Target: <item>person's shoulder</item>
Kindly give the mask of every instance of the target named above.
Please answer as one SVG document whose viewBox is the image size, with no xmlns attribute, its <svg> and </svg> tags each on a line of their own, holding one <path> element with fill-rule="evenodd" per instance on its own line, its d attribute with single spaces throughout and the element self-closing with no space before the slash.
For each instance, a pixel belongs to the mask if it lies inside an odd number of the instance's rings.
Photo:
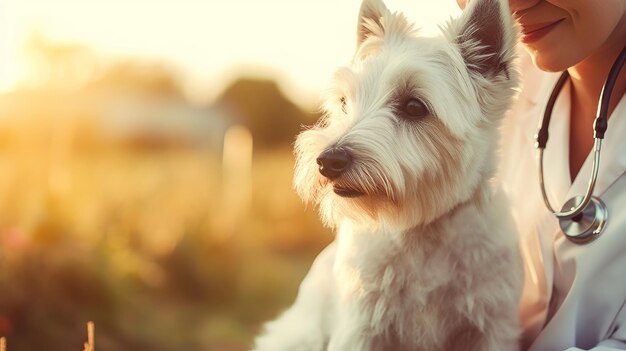
<svg viewBox="0 0 626 351">
<path fill-rule="evenodd" d="M 520 73 L 521 80 L 520 93 L 517 100 L 533 104 L 537 104 L 543 95 L 545 95 L 546 87 L 551 82 L 555 80 L 559 73 L 555 73 L 545 72 L 536 67 L 533 62 L 531 57 L 524 48 L 518 47 L 518 69 Z"/>
<path fill-rule="evenodd" d="M 506 154 L 514 152 L 523 147 L 532 146 L 533 142 L 533 136 L 536 132 L 538 121 L 543 109 L 542 106 L 550 93 L 550 87 L 558 77 L 559 73 L 550 73 L 542 71 L 535 66 L 530 56 L 523 47 L 518 46 L 518 59 L 516 65 L 521 80 L 519 88 L 519 92 L 506 115 L 501 126 L 501 149 Z"/>
<path fill-rule="evenodd" d="M 517 54 L 518 58 L 516 65 L 520 78 L 520 84 L 518 88 L 518 94 L 509 111 L 505 120 L 505 125 L 518 125 L 520 122 L 524 124 L 530 123 L 534 125 L 538 115 L 537 109 L 546 102 L 550 94 L 551 88 L 558 79 L 560 73 L 545 72 L 536 67 L 533 62 L 531 57 L 523 47 L 517 46 Z"/>
</svg>

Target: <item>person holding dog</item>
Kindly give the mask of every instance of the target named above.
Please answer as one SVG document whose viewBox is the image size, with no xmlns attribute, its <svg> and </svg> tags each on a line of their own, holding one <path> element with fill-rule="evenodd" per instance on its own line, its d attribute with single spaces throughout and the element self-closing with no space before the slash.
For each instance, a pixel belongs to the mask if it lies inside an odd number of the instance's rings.
<svg viewBox="0 0 626 351">
<path fill-rule="evenodd" d="M 626 102 L 626 68 L 617 77 L 608 108 L 608 127 L 603 144 L 597 182 L 593 193 L 607 206 L 608 218 L 602 233 L 588 244 L 573 243 L 564 235 L 554 214 L 543 205 L 533 138 L 552 91 L 557 93 L 549 129 L 550 140 L 544 154 L 544 182 L 547 200 L 553 204 L 562 204 L 574 195 L 585 194 L 593 163 L 594 132 L 592 127 L 601 93 L 610 70 L 626 44 L 626 0 L 509 0 L 509 7 L 521 30 L 520 41 L 528 55 L 521 53 L 520 66 L 524 83 L 520 95 L 503 128 L 500 180 L 509 197 L 519 231 L 525 264 L 525 287 L 520 306 L 520 314 L 523 330 L 522 349 L 531 351 L 592 350 L 597 351 L 626 350 L 626 281 L 624 275 L 626 264 Z M 562 70 L 570 75 L 560 90 L 554 88 Z M 460 7 L 464 9 L 468 0 L 456 0 Z"/>
</svg>

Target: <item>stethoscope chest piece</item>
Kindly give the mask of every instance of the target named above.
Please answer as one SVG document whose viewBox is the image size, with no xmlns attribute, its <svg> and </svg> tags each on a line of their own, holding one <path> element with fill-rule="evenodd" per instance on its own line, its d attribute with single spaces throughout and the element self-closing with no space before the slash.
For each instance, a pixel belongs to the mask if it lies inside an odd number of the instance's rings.
<svg viewBox="0 0 626 351">
<path fill-rule="evenodd" d="M 572 218 L 559 218 L 559 224 L 561 229 L 568 239 L 577 244 L 585 244 L 592 241 L 598 237 L 603 230 L 606 224 L 608 216 L 608 211 L 605 205 L 599 197 L 592 196 L 591 200 L 581 213 Z M 566 212 L 578 206 L 583 200 L 585 196 L 576 196 L 565 203 L 561 212 Z"/>
</svg>

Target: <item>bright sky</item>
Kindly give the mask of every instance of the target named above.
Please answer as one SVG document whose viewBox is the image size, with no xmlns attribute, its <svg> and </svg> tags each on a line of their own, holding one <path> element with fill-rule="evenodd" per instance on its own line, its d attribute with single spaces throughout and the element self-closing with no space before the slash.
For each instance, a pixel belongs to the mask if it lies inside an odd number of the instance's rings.
<svg viewBox="0 0 626 351">
<path fill-rule="evenodd" d="M 28 74 L 23 52 L 24 39 L 36 29 L 53 42 L 76 42 L 86 44 L 108 57 L 145 57 L 164 60 L 174 65 L 184 75 L 189 93 L 194 100 L 203 101 L 211 99 L 232 79 L 243 74 L 262 76 L 277 76 L 285 91 L 296 99 L 312 101 L 327 83 L 331 74 L 337 66 L 348 62 L 354 50 L 356 25 L 361 0 L 75 0 L 0 0 L 0 92 L 14 89 Z M 427 33 L 434 33 L 437 24 L 459 13 L 455 0 L 385 0 L 391 11 L 401 10 Z"/>
</svg>

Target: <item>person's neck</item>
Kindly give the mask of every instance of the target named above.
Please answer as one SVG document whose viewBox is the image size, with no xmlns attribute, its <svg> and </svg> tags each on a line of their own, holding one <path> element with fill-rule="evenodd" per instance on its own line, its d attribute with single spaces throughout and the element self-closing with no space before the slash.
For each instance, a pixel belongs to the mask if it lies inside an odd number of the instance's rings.
<svg viewBox="0 0 626 351">
<path fill-rule="evenodd" d="M 569 154 L 570 176 L 572 181 L 575 179 L 594 143 L 592 126 L 596 115 L 599 98 L 609 72 L 619 54 L 626 43 L 626 35 L 617 35 L 613 42 L 609 41 L 592 55 L 569 69 L 571 85 L 570 96 L 570 129 Z M 621 70 L 613 90 L 609 104 L 608 117 L 611 118 L 612 113 L 626 90 L 626 68 Z M 626 33 L 626 23 L 623 28 Z"/>
<path fill-rule="evenodd" d="M 574 66 L 568 69 L 571 81 L 571 99 L 573 116 L 578 117 L 570 122 L 572 123 L 582 123 L 589 126 L 595 117 L 601 91 L 608 75 L 611 67 L 626 43 L 626 36 L 624 36 L 613 43 L 606 43 L 602 48 L 592 55 Z M 619 101 L 626 91 L 626 68 L 623 68 L 614 87 L 612 97 L 609 106 L 609 117 Z"/>
</svg>

